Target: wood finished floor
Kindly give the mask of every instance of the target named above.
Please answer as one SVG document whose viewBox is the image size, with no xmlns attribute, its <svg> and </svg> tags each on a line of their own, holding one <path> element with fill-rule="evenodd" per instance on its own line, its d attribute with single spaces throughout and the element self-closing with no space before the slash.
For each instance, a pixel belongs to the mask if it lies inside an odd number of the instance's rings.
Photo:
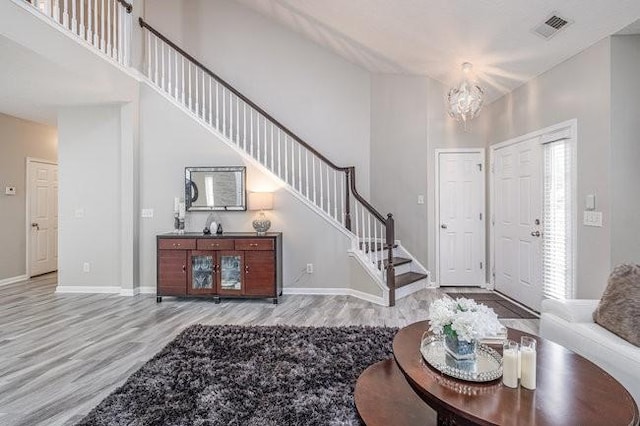
<svg viewBox="0 0 640 426">
<path fill-rule="evenodd" d="M 219 306 L 210 301 L 166 298 L 158 305 L 154 296 L 123 297 L 115 295 L 65 295 L 55 294 L 57 274 L 50 274 L 27 281 L 0 287 L 0 425 L 50 426 L 74 424 L 186 327 L 194 323 L 213 324 L 275 325 L 280 324 L 307 326 L 371 325 L 402 326 L 425 319 L 429 303 L 444 294 L 440 289 L 424 290 L 401 300 L 391 309 L 347 296 L 323 296 L 293 295 L 283 296 L 278 306 L 266 301 L 223 301 Z M 539 320 L 500 320 L 507 326 L 537 334 Z"/>
</svg>

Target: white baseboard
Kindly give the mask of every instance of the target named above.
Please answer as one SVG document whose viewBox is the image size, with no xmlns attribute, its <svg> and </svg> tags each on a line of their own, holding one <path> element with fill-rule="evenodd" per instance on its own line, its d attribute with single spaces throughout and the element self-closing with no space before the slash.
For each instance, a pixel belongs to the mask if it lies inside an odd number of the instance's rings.
<svg viewBox="0 0 640 426">
<path fill-rule="evenodd" d="M 402 287 L 396 290 L 395 296 L 396 300 L 406 297 L 414 293 L 424 289 L 428 288 L 429 281 L 425 277 L 425 279 L 420 280 Z"/>
<path fill-rule="evenodd" d="M 83 293 L 106 294 L 121 294 L 122 292 L 121 287 L 113 286 L 64 286 L 58 285 L 56 289 L 56 293 Z"/>
<path fill-rule="evenodd" d="M 2 286 L 16 283 L 22 281 L 26 281 L 29 277 L 25 274 L 26 275 L 22 275 L 8 278 L 0 280 L 0 286 Z"/>
<path fill-rule="evenodd" d="M 121 287 L 120 294 L 121 296 L 130 297 L 137 295 L 139 293 L 139 289 L 138 288 L 130 289 L 122 289 Z"/>
<path fill-rule="evenodd" d="M 349 288 L 301 288 L 285 287 L 283 290 L 283 294 L 288 295 L 346 295 L 351 296 L 377 304 L 385 306 L 387 305 L 382 296 L 377 296 L 357 290 Z"/>
<path fill-rule="evenodd" d="M 118 294 L 125 297 L 132 297 L 141 294 L 156 294 L 156 287 L 139 287 L 132 289 L 124 289 L 120 287 L 114 286 L 57 286 L 56 293 L 71 293 L 69 294 L 78 293 L 111 294 Z"/>
</svg>

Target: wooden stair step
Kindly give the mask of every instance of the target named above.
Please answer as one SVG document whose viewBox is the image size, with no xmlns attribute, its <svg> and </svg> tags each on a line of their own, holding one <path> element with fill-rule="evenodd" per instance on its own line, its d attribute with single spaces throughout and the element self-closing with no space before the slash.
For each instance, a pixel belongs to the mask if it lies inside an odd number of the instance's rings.
<svg viewBox="0 0 640 426">
<path fill-rule="evenodd" d="M 410 259 L 399 257 L 393 257 L 393 263 L 394 267 L 406 264 L 412 262 L 412 260 Z M 388 259 L 384 259 L 384 268 L 386 269 L 388 266 Z M 380 267 L 381 261 L 378 262 L 378 267 Z"/>
<path fill-rule="evenodd" d="M 408 272 L 395 276 L 395 288 L 397 289 L 423 279 L 428 276 L 425 274 L 414 272 Z"/>
</svg>

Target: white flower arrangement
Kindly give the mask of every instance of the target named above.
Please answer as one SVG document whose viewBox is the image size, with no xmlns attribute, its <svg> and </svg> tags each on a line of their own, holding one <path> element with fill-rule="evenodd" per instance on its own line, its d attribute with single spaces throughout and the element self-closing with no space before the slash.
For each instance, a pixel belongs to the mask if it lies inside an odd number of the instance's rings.
<svg viewBox="0 0 640 426">
<path fill-rule="evenodd" d="M 499 321 L 496 313 L 490 308 L 485 305 L 476 303 L 474 300 L 463 298 L 453 299 L 446 297 L 435 301 L 430 305 L 428 318 L 430 322 L 430 326 L 429 330 L 438 335 L 442 334 L 469 342 L 473 340 L 496 335 L 501 331 L 503 327 Z"/>
</svg>

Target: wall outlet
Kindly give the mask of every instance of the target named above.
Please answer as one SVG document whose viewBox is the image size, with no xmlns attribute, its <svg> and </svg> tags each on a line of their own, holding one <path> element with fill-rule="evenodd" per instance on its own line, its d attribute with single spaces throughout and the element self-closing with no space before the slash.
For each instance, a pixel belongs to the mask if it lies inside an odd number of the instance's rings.
<svg viewBox="0 0 640 426">
<path fill-rule="evenodd" d="M 83 272 L 85 273 L 89 273 L 91 268 L 91 266 L 89 262 L 84 262 L 83 265 Z"/>
<path fill-rule="evenodd" d="M 5 194 L 8 195 L 16 195 L 16 187 L 12 186 L 8 186 L 6 187 L 5 188 Z"/>
<path fill-rule="evenodd" d="M 83 208 L 79 208 L 75 209 L 75 217 L 78 218 L 83 218 L 85 214 L 85 212 Z"/>
<path fill-rule="evenodd" d="M 313 265 L 312 263 L 308 263 L 306 267 L 306 271 L 308 274 L 312 274 L 313 272 Z"/>
<path fill-rule="evenodd" d="M 417 200 L 417 204 L 421 205 L 425 203 L 424 198 L 424 196 L 422 195 L 418 195 Z"/>
<path fill-rule="evenodd" d="M 154 209 L 142 209 L 141 213 L 141 217 L 144 218 L 153 218 L 154 214 Z"/>
<path fill-rule="evenodd" d="M 602 212 L 596 211 L 584 211 L 584 215 L 583 222 L 585 226 L 598 227 L 603 227 L 603 216 Z"/>
</svg>

